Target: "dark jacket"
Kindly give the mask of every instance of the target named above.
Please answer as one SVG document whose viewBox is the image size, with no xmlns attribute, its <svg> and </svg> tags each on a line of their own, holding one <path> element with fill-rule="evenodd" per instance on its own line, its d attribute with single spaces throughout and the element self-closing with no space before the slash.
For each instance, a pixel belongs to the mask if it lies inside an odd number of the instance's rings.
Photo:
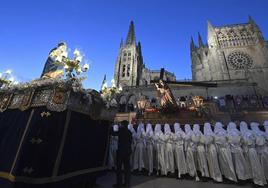
<svg viewBox="0 0 268 188">
<path fill-rule="evenodd" d="M 126 156 L 131 154 L 132 135 L 132 134 L 128 129 L 127 127 L 121 127 L 119 128 L 118 139 L 118 155 L 121 156 Z"/>
</svg>

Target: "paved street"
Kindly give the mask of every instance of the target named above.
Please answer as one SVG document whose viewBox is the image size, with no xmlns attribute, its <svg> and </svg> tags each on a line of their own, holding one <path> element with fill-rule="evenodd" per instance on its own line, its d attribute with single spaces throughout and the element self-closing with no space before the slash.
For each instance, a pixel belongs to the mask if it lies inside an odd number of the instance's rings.
<svg viewBox="0 0 268 188">
<path fill-rule="evenodd" d="M 140 175 L 133 175 L 131 180 L 131 187 L 134 188 L 179 188 L 177 187 L 186 188 L 208 188 L 212 186 L 214 187 L 212 188 L 240 188 L 238 187 L 249 188 L 256 187 L 254 184 L 250 183 L 245 184 L 241 185 L 230 183 L 214 183 L 213 181 L 203 182 L 196 182 L 193 180 L 185 180 L 187 179 L 179 180 L 174 178 L 162 177 L 154 177 L 156 176 L 151 177 Z M 96 188 L 111 188 L 112 186 L 115 182 L 115 173 L 109 172 L 109 173 L 102 177 L 101 177 L 97 180 L 97 184 Z"/>
</svg>

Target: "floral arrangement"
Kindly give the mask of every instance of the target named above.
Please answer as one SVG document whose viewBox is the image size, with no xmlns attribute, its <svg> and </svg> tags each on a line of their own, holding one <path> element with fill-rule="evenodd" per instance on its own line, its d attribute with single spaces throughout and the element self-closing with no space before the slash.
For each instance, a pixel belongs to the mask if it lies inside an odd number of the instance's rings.
<svg viewBox="0 0 268 188">
<path fill-rule="evenodd" d="M 106 104 L 106 105 L 109 109 L 111 107 L 115 107 L 117 106 L 116 95 L 117 94 L 121 93 L 122 89 L 122 87 L 120 86 L 117 88 L 115 84 L 115 82 L 112 78 L 111 82 L 112 86 L 110 87 L 109 88 L 107 82 L 104 82 L 101 88 L 101 91 L 100 91 L 102 99 L 103 99 Z"/>
<path fill-rule="evenodd" d="M 18 83 L 12 75 L 12 71 L 10 70 L 8 70 L 2 73 L 0 71 L 0 88 L 8 87 L 9 86 L 18 84 Z"/>
</svg>

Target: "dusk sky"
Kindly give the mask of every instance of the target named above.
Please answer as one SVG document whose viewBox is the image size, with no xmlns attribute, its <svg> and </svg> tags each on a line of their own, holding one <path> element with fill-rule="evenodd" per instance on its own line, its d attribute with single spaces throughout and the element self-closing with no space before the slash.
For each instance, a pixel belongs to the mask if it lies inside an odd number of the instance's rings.
<svg viewBox="0 0 268 188">
<path fill-rule="evenodd" d="M 11 69 L 19 81 L 27 81 L 39 77 L 50 50 L 56 46 L 58 42 L 65 41 L 72 51 L 76 48 L 81 50 L 90 64 L 90 69 L 87 73 L 88 78 L 84 83 L 86 88 L 93 88 L 99 90 L 104 74 L 107 74 L 107 80 L 113 79 L 114 67 L 121 38 L 125 41 L 130 21 L 134 21 L 136 36 L 137 40 L 141 42 L 144 60 L 147 67 L 155 71 L 163 67 L 176 75 L 177 79 L 191 78 L 191 65 L 189 43 L 192 35 L 197 45 L 197 34 L 199 30 L 205 42 L 207 33 L 207 19 L 215 26 L 242 23 L 248 22 L 248 14 L 252 17 L 259 26 L 266 40 L 268 39 L 268 0 L 153 0 L 57 0 L 1 0 L 0 9 L 0 72 Z"/>
</svg>

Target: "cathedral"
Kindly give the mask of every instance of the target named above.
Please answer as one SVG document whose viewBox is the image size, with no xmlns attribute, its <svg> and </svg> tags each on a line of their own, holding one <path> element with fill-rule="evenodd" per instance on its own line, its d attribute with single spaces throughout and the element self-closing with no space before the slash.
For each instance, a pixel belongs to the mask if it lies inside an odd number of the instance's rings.
<svg viewBox="0 0 268 188">
<path fill-rule="evenodd" d="M 208 21 L 207 43 L 203 42 L 201 35 L 198 32 L 198 46 L 195 45 L 193 38 L 191 38 L 190 47 L 192 76 L 192 80 L 184 82 L 176 81 L 176 76 L 163 68 L 154 72 L 146 67 L 143 59 L 141 43 L 136 41 L 133 21 L 131 21 L 126 41 L 121 41 L 119 52 L 115 66 L 114 79 L 117 86 L 122 86 L 124 90 L 123 98 L 124 103 L 129 102 L 134 103 L 141 95 L 145 95 L 151 100 L 155 99 L 156 95 L 156 89 L 153 83 L 161 78 L 168 83 L 176 99 L 186 96 L 191 96 L 198 95 L 205 98 L 243 95 L 247 96 L 254 95 L 268 95 L 268 43 L 264 38 L 259 27 L 250 16 L 247 23 L 237 24 L 215 27 Z"/>
<path fill-rule="evenodd" d="M 149 84 L 154 80 L 159 80 L 160 76 L 160 70 L 151 70 L 145 67 L 143 60 L 142 51 L 140 42 L 136 43 L 136 39 L 135 34 L 134 25 L 133 21 L 131 21 L 129 29 L 125 43 L 121 41 L 119 52 L 116 62 L 114 75 L 114 79 L 117 86 L 123 86 L 121 87 L 130 86 L 145 86 Z M 164 70 L 163 79 L 167 81 L 176 81 L 176 78 L 174 74 Z"/>
<path fill-rule="evenodd" d="M 199 33 L 198 34 L 198 48 L 195 44 L 192 37 L 190 47 L 192 64 L 192 81 L 243 81 L 254 83 L 256 83 L 259 88 L 267 92 L 268 82 L 268 41 L 265 41 L 260 29 L 250 16 L 247 23 L 228 25 L 215 27 L 208 21 L 207 44 L 204 44 Z"/>
</svg>

